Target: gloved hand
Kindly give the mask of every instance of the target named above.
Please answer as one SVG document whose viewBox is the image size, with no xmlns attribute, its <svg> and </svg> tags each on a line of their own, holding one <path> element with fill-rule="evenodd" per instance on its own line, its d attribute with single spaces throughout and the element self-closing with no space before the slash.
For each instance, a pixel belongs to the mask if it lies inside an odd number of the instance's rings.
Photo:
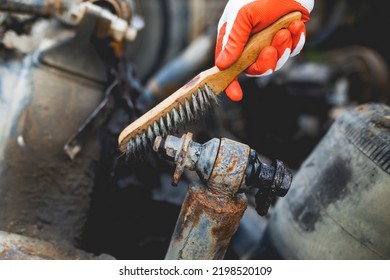
<svg viewBox="0 0 390 280">
<path fill-rule="evenodd" d="M 309 17 L 314 5 L 314 0 L 229 0 L 222 15 L 218 25 L 218 34 L 215 55 L 215 64 L 221 70 L 225 69 L 232 65 L 240 56 L 243 49 L 250 35 L 258 32 L 270 25 L 283 16 L 294 11 L 300 11 L 302 14 L 302 20 L 293 21 L 287 29 L 283 29 L 277 32 L 273 39 L 271 46 L 265 47 L 260 53 L 257 61 L 248 68 L 245 73 L 250 76 L 263 76 L 271 74 L 275 71 L 279 70 L 286 62 L 288 58 L 297 55 L 301 51 L 305 43 L 306 33 L 305 22 L 309 21 Z M 237 78 L 225 90 L 228 97 L 234 101 L 241 101 L 243 93 Z"/>
</svg>

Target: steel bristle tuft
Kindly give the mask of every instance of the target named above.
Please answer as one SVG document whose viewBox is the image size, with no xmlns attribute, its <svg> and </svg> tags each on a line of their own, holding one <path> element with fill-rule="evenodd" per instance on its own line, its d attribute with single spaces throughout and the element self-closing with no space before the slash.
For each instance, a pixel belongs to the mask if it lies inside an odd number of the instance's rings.
<svg viewBox="0 0 390 280">
<path fill-rule="evenodd" d="M 152 128 L 149 124 L 147 131 L 147 138 L 150 143 L 153 143 L 154 141 L 155 136 L 153 132 Z"/>
<path fill-rule="evenodd" d="M 126 146 L 127 150 L 126 154 L 128 158 L 134 155 L 135 153 L 135 143 L 134 139 L 131 139 L 127 144 Z"/>
<path fill-rule="evenodd" d="M 185 108 L 187 116 L 187 120 L 188 122 L 192 122 L 194 118 L 191 109 L 189 100 L 186 97 L 185 99 Z"/>
<path fill-rule="evenodd" d="M 160 129 L 158 124 L 157 121 L 154 121 L 153 126 L 153 130 L 155 138 L 156 137 L 160 135 Z"/>
<path fill-rule="evenodd" d="M 136 145 L 135 149 L 137 153 L 140 149 L 141 147 L 141 136 L 139 135 L 137 135 L 135 139 L 135 147 Z"/>
<path fill-rule="evenodd" d="M 183 125 L 184 124 L 186 120 L 186 116 L 185 111 L 182 104 L 180 102 L 179 104 L 179 111 L 180 121 Z"/>
<path fill-rule="evenodd" d="M 180 124 L 180 120 L 181 122 L 179 114 L 176 108 L 173 108 L 172 113 L 173 117 L 173 121 L 174 131 L 176 133 L 178 133 L 178 131 Z"/>
<path fill-rule="evenodd" d="M 159 123 L 160 127 L 158 128 L 160 128 L 161 136 L 164 137 L 168 134 L 164 121 L 163 117 L 160 117 L 160 121 Z"/>
<path fill-rule="evenodd" d="M 203 97 L 203 93 L 201 89 L 199 87 L 197 91 L 197 95 L 199 102 L 199 104 L 201 112 L 202 114 L 205 110 L 207 105 L 206 106 L 205 101 Z"/>
<path fill-rule="evenodd" d="M 191 97 L 192 101 L 193 111 L 195 119 L 199 119 L 199 117 L 201 114 L 197 99 L 194 93 L 193 93 Z"/>
<path fill-rule="evenodd" d="M 218 97 L 214 91 L 210 89 L 210 88 L 206 83 L 205 86 L 205 91 L 209 100 L 210 100 L 212 106 L 218 105 L 219 104 L 219 100 Z"/>
<path fill-rule="evenodd" d="M 203 98 L 205 102 L 206 111 L 207 110 L 209 110 L 212 106 L 212 105 L 205 91 L 202 90 L 202 92 L 201 90 Z"/>
<path fill-rule="evenodd" d="M 143 149 L 146 150 L 148 145 L 146 133 L 144 130 L 143 133 L 141 135 L 141 141 Z"/>
<path fill-rule="evenodd" d="M 166 115 L 166 119 L 167 133 L 170 134 L 172 133 L 174 129 L 173 128 L 171 117 L 171 113 L 170 115 L 169 111 Z"/>
</svg>

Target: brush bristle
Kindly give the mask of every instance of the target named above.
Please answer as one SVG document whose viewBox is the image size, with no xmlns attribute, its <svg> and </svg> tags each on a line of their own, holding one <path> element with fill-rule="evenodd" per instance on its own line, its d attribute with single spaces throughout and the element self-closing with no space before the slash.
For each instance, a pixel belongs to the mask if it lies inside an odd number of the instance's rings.
<svg viewBox="0 0 390 280">
<path fill-rule="evenodd" d="M 128 158 L 137 156 L 138 152 L 147 150 L 153 143 L 157 136 L 162 136 L 164 137 L 172 133 L 177 133 L 180 128 L 185 126 L 186 123 L 191 123 L 197 120 L 207 111 L 218 105 L 219 102 L 217 94 L 213 92 L 207 84 L 205 84 L 204 89 L 198 88 L 196 92 L 192 93 L 189 98 L 185 97 L 183 101 L 179 103 L 178 107 L 173 109 L 164 116 L 160 117 L 160 119 L 153 122 L 153 125 L 149 125 L 146 132 L 145 129 L 141 135 L 137 135 L 129 140 L 126 146 L 127 150 L 126 154 Z"/>
</svg>

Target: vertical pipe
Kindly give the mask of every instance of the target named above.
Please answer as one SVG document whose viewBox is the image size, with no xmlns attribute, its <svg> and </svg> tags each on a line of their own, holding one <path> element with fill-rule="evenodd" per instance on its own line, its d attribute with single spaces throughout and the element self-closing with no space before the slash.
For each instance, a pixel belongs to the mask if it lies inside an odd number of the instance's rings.
<svg viewBox="0 0 390 280">
<path fill-rule="evenodd" d="M 221 194 L 216 194 L 201 184 L 195 184 L 190 186 L 183 204 L 165 259 L 223 259 L 230 242 L 231 238 L 238 228 L 241 219 L 247 206 L 247 200 L 245 194 L 239 194 L 232 196 Z"/>
</svg>

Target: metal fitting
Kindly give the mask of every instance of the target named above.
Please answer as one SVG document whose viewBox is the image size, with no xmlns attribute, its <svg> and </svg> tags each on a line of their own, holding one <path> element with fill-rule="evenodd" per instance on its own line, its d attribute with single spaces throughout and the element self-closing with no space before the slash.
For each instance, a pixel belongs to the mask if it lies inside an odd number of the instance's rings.
<svg viewBox="0 0 390 280">
<path fill-rule="evenodd" d="M 271 192 L 280 197 L 284 197 L 287 193 L 291 184 L 292 176 L 290 171 L 281 161 L 277 160 L 274 161 L 271 166 L 265 163 L 261 162 L 255 150 L 251 150 L 250 157 L 248 163 L 248 167 L 246 171 L 246 178 L 245 182 L 247 186 L 260 186 L 270 188 Z"/>
<path fill-rule="evenodd" d="M 260 161 L 255 150 L 244 144 L 224 138 L 220 139 L 214 138 L 202 145 L 192 141 L 192 134 L 188 133 L 179 138 L 169 135 L 165 139 L 160 136 L 156 138 L 152 149 L 162 155 L 176 164 L 176 169 L 173 176 L 173 185 L 177 185 L 185 168 L 189 170 L 195 170 L 202 181 L 215 193 L 233 195 L 238 192 L 243 192 L 249 188 L 258 188 L 259 190 L 256 195 L 257 212 L 262 216 L 267 214 L 269 208 L 276 197 L 282 197 L 286 195 L 290 187 L 292 180 L 292 176 L 290 171 L 280 160 L 275 160 L 272 165 L 268 165 Z"/>
<path fill-rule="evenodd" d="M 153 150 L 167 157 L 176 164 L 176 168 L 173 177 L 172 185 L 176 187 L 184 171 L 184 167 L 190 170 L 195 170 L 195 165 L 199 158 L 201 150 L 201 145 L 192 141 L 192 133 L 188 133 L 183 135 L 181 139 L 173 136 L 168 136 L 164 139 L 160 136 L 156 137 L 153 147 Z"/>
</svg>

